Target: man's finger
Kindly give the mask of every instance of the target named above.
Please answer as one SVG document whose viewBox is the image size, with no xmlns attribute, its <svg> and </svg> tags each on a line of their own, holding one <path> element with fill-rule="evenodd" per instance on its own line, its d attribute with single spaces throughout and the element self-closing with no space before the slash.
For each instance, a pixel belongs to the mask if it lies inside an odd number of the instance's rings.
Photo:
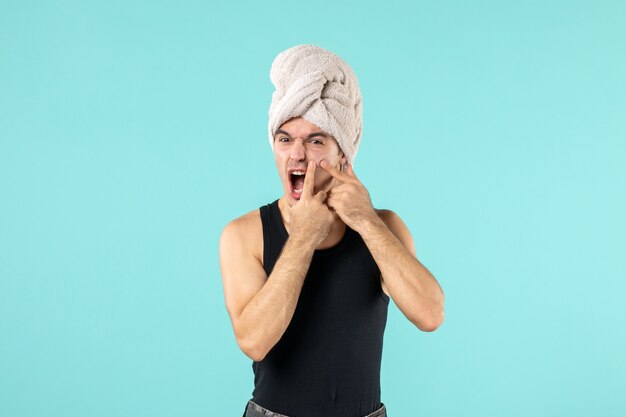
<svg viewBox="0 0 626 417">
<path fill-rule="evenodd" d="M 323 160 L 320 162 L 320 166 L 325 170 L 332 176 L 341 182 L 345 182 L 350 180 L 351 177 L 344 173 L 340 171 L 336 168 L 330 165 L 327 161 Z"/>
<path fill-rule="evenodd" d="M 302 195 L 307 195 L 305 196 L 310 197 L 313 195 L 314 181 L 316 165 L 315 161 L 309 161 L 304 181 L 304 185 Z"/>
</svg>

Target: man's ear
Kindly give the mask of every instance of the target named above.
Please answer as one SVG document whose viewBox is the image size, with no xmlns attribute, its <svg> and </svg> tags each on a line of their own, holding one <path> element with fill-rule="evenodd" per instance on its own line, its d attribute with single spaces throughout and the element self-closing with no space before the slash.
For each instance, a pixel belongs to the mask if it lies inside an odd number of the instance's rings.
<svg viewBox="0 0 626 417">
<path fill-rule="evenodd" d="M 345 156 L 346 155 L 342 153 L 339 162 L 340 166 L 339 168 L 341 172 L 345 171 L 345 166 L 347 162 L 347 160 Z"/>
</svg>

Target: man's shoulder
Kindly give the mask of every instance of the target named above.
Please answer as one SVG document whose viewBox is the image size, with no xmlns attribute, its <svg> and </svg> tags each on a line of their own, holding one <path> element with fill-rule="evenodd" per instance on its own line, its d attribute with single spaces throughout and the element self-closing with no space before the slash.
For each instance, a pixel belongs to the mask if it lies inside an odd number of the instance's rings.
<svg viewBox="0 0 626 417">
<path fill-rule="evenodd" d="M 412 236 L 407 226 L 397 213 L 389 209 L 374 209 L 379 217 L 387 227 L 402 243 L 411 253 L 415 255 L 415 250 Z"/>
<path fill-rule="evenodd" d="M 407 226 L 405 223 L 395 211 L 388 209 L 374 209 L 378 216 L 383 222 L 396 236 L 409 234 Z"/>
<path fill-rule="evenodd" d="M 247 253 L 251 254 L 258 259 L 262 259 L 263 241 L 263 234 L 260 213 L 260 209 L 256 208 L 228 222 L 223 229 L 220 239 L 220 247 L 222 252 L 234 250 L 235 248 L 243 253 Z"/>
<path fill-rule="evenodd" d="M 399 217 L 393 210 L 389 209 L 380 209 L 374 208 L 375 211 L 379 218 L 385 222 L 386 223 L 389 221 L 393 221 L 395 217 Z"/>
<path fill-rule="evenodd" d="M 222 232 L 223 235 L 235 235 L 243 237 L 248 234 L 255 232 L 261 224 L 260 209 L 256 208 L 232 220 L 226 224 Z"/>
</svg>

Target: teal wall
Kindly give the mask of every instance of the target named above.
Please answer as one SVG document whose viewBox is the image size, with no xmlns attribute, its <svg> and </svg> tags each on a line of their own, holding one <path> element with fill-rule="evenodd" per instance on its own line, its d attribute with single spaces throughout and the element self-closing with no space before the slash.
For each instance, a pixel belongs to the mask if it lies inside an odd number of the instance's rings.
<svg viewBox="0 0 626 417">
<path fill-rule="evenodd" d="M 364 97 L 364 131 L 354 170 L 369 190 L 376 207 L 394 209 L 413 233 L 419 259 L 432 271 L 446 293 L 446 321 L 435 333 L 420 333 L 391 302 L 382 362 L 382 396 L 391 417 L 432 416 L 622 416 L 626 408 L 626 272 L 626 4 L 618 1 L 440 2 L 260 2 L 88 1 L 0 1 L 0 415 L 4 417 L 240 416 L 254 386 L 251 362 L 237 347 L 224 303 L 218 260 L 218 236 L 227 221 L 280 197 L 281 189 L 266 135 L 267 113 L 271 96 L 270 65 L 277 52 L 299 43 L 314 43 L 340 54 L 357 72 Z"/>
</svg>

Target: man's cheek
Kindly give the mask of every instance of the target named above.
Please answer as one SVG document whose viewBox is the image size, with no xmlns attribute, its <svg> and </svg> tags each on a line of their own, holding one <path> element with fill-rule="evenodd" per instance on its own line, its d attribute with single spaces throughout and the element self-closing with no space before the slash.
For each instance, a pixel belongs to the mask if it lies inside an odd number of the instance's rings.
<svg viewBox="0 0 626 417">
<path fill-rule="evenodd" d="M 320 184 L 319 189 L 322 190 L 328 191 L 329 190 L 333 187 L 333 178 L 329 176 L 325 178 L 324 178 Z"/>
</svg>

